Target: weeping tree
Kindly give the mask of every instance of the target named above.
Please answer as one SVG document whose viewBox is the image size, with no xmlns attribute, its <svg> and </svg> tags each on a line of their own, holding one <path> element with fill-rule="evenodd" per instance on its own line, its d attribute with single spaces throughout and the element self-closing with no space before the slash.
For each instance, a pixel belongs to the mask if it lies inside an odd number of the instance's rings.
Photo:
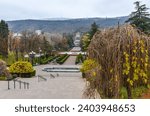
<svg viewBox="0 0 150 116">
<path fill-rule="evenodd" d="M 132 98 L 132 90 L 137 87 L 142 86 L 149 86 L 150 82 L 150 77 L 149 73 L 150 67 L 150 38 L 135 28 L 134 28 L 130 25 L 124 25 L 126 26 L 122 26 L 119 28 L 107 29 L 103 31 L 99 32 L 96 33 L 93 38 L 88 48 L 87 54 L 88 56 L 89 62 L 84 62 L 83 66 L 84 76 L 90 83 L 90 88 L 89 92 L 92 93 L 91 90 L 95 91 L 95 89 L 99 92 L 102 98 L 120 98 L 120 91 L 122 87 L 125 87 L 127 91 L 128 98 Z M 99 65 L 97 66 L 94 65 L 95 63 Z M 92 69 L 93 64 L 94 66 L 93 68 Z"/>
</svg>

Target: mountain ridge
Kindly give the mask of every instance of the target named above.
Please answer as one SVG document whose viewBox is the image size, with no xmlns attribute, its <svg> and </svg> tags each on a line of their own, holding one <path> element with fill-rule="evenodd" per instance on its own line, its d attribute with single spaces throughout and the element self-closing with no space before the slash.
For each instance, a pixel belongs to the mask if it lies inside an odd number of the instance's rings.
<svg viewBox="0 0 150 116">
<path fill-rule="evenodd" d="M 101 18 L 97 17 L 93 18 L 85 18 L 71 19 L 67 19 L 67 18 L 63 20 L 57 19 L 59 20 L 41 19 L 29 19 L 21 20 L 7 21 L 7 22 L 9 26 L 11 31 L 19 33 L 26 30 L 33 30 L 31 31 L 40 30 L 45 32 L 54 33 L 71 33 L 79 31 L 82 32 L 87 32 L 90 28 L 90 27 L 93 22 L 97 22 L 96 23 L 100 28 L 104 28 L 111 27 L 118 25 L 118 21 L 120 24 L 124 24 L 124 23 L 128 18 L 128 16 L 122 16 L 124 17 L 107 18 Z"/>
</svg>

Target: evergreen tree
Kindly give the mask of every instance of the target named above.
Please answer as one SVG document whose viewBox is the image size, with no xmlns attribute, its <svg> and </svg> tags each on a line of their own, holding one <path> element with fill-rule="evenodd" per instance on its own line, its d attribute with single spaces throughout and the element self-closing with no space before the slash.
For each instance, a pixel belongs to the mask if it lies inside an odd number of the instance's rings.
<svg viewBox="0 0 150 116">
<path fill-rule="evenodd" d="M 89 32 L 84 34 L 81 39 L 81 47 L 83 51 L 86 51 L 94 35 L 98 30 L 98 25 L 94 22 L 91 26 L 91 28 Z"/>
<path fill-rule="evenodd" d="M 128 22 L 132 25 L 134 25 L 143 32 L 148 33 L 150 33 L 150 18 L 149 17 L 150 15 L 148 11 L 147 12 L 148 8 L 147 9 L 146 4 L 141 5 L 139 1 L 135 1 L 137 2 L 134 2 L 135 6 L 135 10 L 137 10 L 133 12 L 130 14 L 130 18 L 125 22 Z"/>
<path fill-rule="evenodd" d="M 8 38 L 9 31 L 8 28 L 8 24 L 3 20 L 1 20 L 0 25 L 0 37 L 3 38 Z"/>
<path fill-rule="evenodd" d="M 8 24 L 3 20 L 1 20 L 0 25 L 0 54 L 1 54 L 6 57 L 8 54 L 8 37 L 9 33 Z"/>
<path fill-rule="evenodd" d="M 90 41 L 92 39 L 94 35 L 98 30 L 98 25 L 94 22 L 91 26 L 90 33 L 89 31 L 90 37 Z"/>
</svg>

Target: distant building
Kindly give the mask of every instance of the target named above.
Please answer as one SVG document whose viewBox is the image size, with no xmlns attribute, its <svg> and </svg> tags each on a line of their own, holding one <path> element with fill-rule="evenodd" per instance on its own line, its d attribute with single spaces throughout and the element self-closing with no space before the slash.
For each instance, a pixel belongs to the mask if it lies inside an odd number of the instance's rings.
<svg viewBox="0 0 150 116">
<path fill-rule="evenodd" d="M 37 30 L 34 32 L 38 35 L 41 35 L 42 33 L 42 31 L 41 30 Z"/>
<path fill-rule="evenodd" d="M 81 36 L 80 32 L 77 32 L 76 34 L 76 38 L 80 38 Z"/>
<path fill-rule="evenodd" d="M 80 46 L 80 42 L 81 36 L 80 32 L 77 32 L 74 38 L 74 44 L 76 47 Z"/>
</svg>

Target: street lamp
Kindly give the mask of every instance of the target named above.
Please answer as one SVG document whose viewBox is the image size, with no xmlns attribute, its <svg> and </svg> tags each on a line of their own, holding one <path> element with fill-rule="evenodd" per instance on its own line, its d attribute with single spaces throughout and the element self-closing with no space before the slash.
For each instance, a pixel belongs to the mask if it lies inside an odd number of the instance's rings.
<svg viewBox="0 0 150 116">
<path fill-rule="evenodd" d="M 40 47 L 39 49 L 39 64 L 41 64 L 41 55 L 42 51 Z"/>
<path fill-rule="evenodd" d="M 32 51 L 32 52 L 29 53 L 29 55 L 31 59 L 32 64 L 33 66 L 33 60 L 35 56 L 36 53 Z"/>
</svg>

